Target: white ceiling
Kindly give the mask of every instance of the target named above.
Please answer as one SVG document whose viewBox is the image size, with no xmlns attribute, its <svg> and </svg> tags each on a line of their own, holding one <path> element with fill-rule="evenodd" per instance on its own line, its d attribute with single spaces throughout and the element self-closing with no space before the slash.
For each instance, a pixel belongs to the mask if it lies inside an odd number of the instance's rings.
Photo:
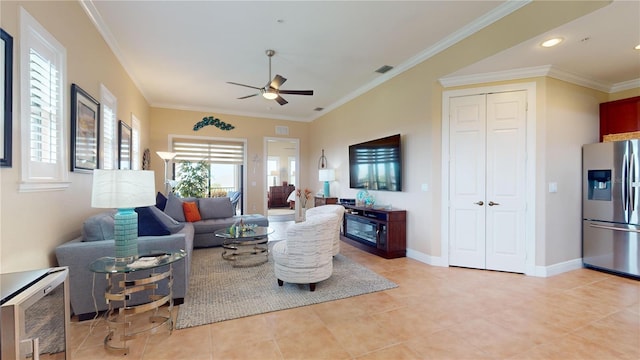
<svg viewBox="0 0 640 360">
<path fill-rule="evenodd" d="M 527 2 L 501 1 L 285 1 L 86 1 L 82 4 L 151 106 L 304 121 L 309 121 L 321 115 L 315 108 L 332 109 L 459 40 L 520 7 Z M 640 52 L 632 48 L 640 43 L 640 1 L 619 1 L 586 16 L 452 74 L 456 79 L 483 73 L 546 66 L 569 72 L 607 89 L 640 79 Z M 258 96 L 242 100 L 236 98 L 256 93 L 252 89 L 231 85 L 228 81 L 262 87 L 270 81 L 266 49 L 277 51 L 272 60 L 272 77 L 279 74 L 288 79 L 281 90 L 314 90 L 314 96 L 282 95 L 289 103 L 283 106 Z M 560 35 L 566 39 L 561 45 L 551 49 L 541 49 L 537 44 L 547 35 Z M 383 76 L 374 71 L 384 65 L 395 66 L 393 70 Z"/>
</svg>

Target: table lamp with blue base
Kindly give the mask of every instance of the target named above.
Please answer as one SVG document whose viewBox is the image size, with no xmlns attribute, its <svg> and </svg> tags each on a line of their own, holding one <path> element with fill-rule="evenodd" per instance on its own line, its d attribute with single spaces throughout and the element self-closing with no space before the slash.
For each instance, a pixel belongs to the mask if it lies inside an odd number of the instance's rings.
<svg viewBox="0 0 640 360">
<path fill-rule="evenodd" d="M 323 196 L 326 198 L 330 197 L 330 181 L 334 181 L 335 179 L 335 170 L 333 169 L 323 168 L 325 169 L 319 169 L 319 181 L 324 181 Z"/>
<path fill-rule="evenodd" d="M 117 262 L 130 262 L 138 258 L 138 215 L 133 208 L 154 205 L 155 203 L 155 183 L 153 171 L 124 170 L 104 170 L 98 169 L 93 172 L 92 202 L 91 206 L 95 208 L 116 208 L 117 212 L 114 217 L 114 237 L 115 245 L 114 254 Z"/>
</svg>

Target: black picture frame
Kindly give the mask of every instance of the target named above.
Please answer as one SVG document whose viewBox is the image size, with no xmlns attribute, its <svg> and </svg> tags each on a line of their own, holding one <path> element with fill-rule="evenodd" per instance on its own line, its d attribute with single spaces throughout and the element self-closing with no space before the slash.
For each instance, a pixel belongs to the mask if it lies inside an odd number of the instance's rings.
<svg viewBox="0 0 640 360">
<path fill-rule="evenodd" d="M 119 119 L 119 127 L 118 150 L 118 169 L 132 169 L 131 162 L 132 136 L 132 131 L 130 126 L 123 121 Z"/>
<path fill-rule="evenodd" d="M 2 93 L 0 97 L 2 112 L 2 125 L 0 125 L 0 141 L 3 141 L 0 145 L 0 167 L 12 167 L 12 104 L 13 98 L 12 93 L 13 85 L 13 37 L 0 28 L 0 58 L 3 63 L 0 66 L 3 72 L 2 81 L 3 83 L 1 89 Z"/>
<path fill-rule="evenodd" d="M 76 172 L 91 172 L 99 167 L 100 120 L 100 103 L 76 84 L 72 84 L 71 89 L 71 118 L 70 155 L 71 171 Z"/>
</svg>

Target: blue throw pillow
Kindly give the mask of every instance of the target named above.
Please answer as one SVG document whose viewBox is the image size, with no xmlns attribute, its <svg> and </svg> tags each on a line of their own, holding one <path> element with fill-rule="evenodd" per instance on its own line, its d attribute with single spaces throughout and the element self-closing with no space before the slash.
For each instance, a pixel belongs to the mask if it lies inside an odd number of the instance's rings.
<svg viewBox="0 0 640 360">
<path fill-rule="evenodd" d="M 162 193 L 158 192 L 156 196 L 156 207 L 161 210 L 164 211 L 165 207 L 166 207 L 167 199 Z"/>
<path fill-rule="evenodd" d="M 170 233 L 169 229 L 158 219 L 149 207 L 141 207 L 134 210 L 138 213 L 138 236 L 158 236 L 169 235 Z"/>
</svg>

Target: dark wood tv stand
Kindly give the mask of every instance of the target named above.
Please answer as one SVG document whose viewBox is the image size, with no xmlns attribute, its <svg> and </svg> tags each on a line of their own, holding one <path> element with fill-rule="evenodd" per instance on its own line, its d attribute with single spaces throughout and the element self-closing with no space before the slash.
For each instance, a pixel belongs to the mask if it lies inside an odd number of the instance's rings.
<svg viewBox="0 0 640 360">
<path fill-rule="evenodd" d="M 354 206 L 352 205 L 343 205 L 346 211 L 344 216 L 343 225 L 342 240 L 361 249 L 385 258 L 396 258 L 406 256 L 406 211 L 394 209 L 388 210 Z"/>
</svg>

